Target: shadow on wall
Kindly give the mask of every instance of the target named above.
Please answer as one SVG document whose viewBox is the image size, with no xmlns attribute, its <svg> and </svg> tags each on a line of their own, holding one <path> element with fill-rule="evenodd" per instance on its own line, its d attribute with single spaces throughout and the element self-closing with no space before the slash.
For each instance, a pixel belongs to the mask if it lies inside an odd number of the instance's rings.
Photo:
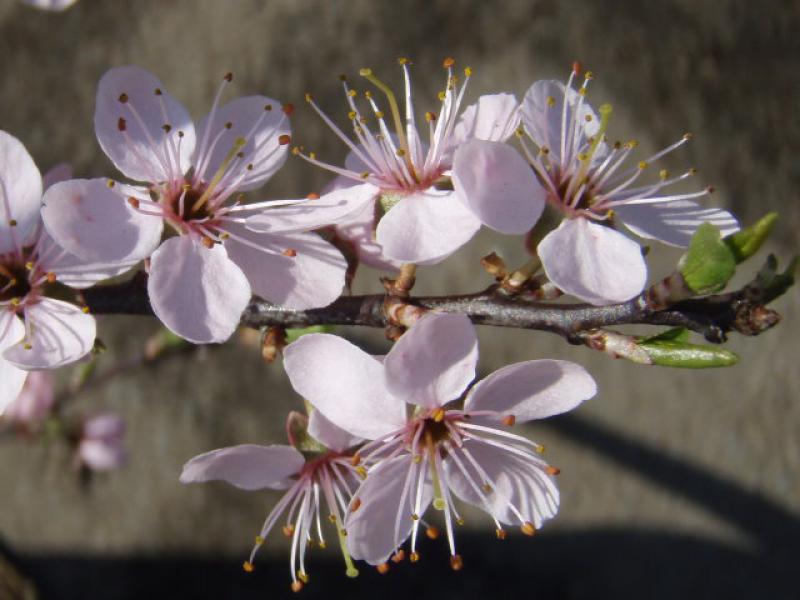
<svg viewBox="0 0 800 600">
<path fill-rule="evenodd" d="M 500 543 L 487 535 L 458 535 L 459 552 L 465 557 L 465 568 L 456 574 L 448 569 L 446 543 L 425 541 L 419 550 L 423 558 L 419 563 L 394 565 L 386 576 L 362 565 L 360 577 L 352 581 L 343 576 L 344 566 L 334 550 L 328 550 L 321 562 L 311 553 L 312 579 L 302 593 L 304 598 L 374 598 L 378 593 L 384 598 L 454 599 L 498 597 L 575 598 L 797 598 L 796 564 L 800 551 L 800 520 L 776 504 L 697 467 L 691 466 L 573 415 L 553 419 L 549 425 L 559 433 L 707 509 L 749 535 L 754 542 L 751 554 L 709 540 L 651 530 L 597 529 L 568 533 L 543 534 L 533 541 L 516 535 Z M 282 559 L 258 560 L 255 573 L 243 574 L 237 559 L 170 556 L 134 556 L 111 559 L 80 555 L 14 556 L 12 560 L 21 572 L 33 581 L 43 600 L 171 598 L 213 599 L 290 595 L 288 562 Z"/>
</svg>

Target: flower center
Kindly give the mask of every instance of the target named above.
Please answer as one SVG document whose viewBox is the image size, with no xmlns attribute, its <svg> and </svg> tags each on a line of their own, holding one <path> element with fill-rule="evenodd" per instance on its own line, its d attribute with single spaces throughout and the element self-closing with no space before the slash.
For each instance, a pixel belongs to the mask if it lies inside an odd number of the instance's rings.
<svg viewBox="0 0 800 600">
<path fill-rule="evenodd" d="M 12 261 L 4 262 L 0 261 L 0 302 L 4 302 L 20 300 L 28 295 L 32 289 L 28 278 L 28 274 L 25 266 Z"/>
</svg>

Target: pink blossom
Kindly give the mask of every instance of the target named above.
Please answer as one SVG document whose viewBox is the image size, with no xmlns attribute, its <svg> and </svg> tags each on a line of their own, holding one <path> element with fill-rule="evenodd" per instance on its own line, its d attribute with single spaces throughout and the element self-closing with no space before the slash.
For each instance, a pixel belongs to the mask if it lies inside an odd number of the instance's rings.
<svg viewBox="0 0 800 600">
<path fill-rule="evenodd" d="M 7 133 L 0 132 L 0 413 L 19 395 L 29 370 L 57 368 L 76 361 L 86 355 L 93 347 L 96 329 L 94 318 L 78 305 L 50 297 L 56 283 L 76 288 L 84 288 L 129 269 L 130 263 L 105 261 L 85 261 L 71 254 L 55 243 L 42 226 L 40 211 L 42 205 L 62 183 L 56 183 L 42 194 L 43 183 L 39 171 L 21 142 Z"/>
<path fill-rule="evenodd" d="M 655 161 L 679 147 L 691 138 L 689 134 L 655 154 L 632 165 L 626 163 L 637 142 L 607 144 L 606 132 L 612 107 L 601 105 L 599 118 L 585 98 L 592 73 L 586 72 L 582 85 L 576 91 L 572 84 L 580 71 L 576 66 L 566 84 L 552 80 L 537 81 L 529 89 L 522 103 L 521 116 L 524 132 L 537 147 L 537 151 L 530 150 L 521 136 L 525 153 L 546 191 L 546 201 L 564 215 L 561 225 L 543 238 L 538 247 L 538 254 L 551 281 L 565 292 L 596 305 L 625 301 L 640 293 L 647 281 L 647 269 L 638 244 L 614 229 L 613 224 L 619 222 L 636 235 L 685 248 L 699 224 L 709 221 L 727 235 L 738 230 L 738 222 L 729 212 L 720 209 L 701 207 L 694 199 L 707 195 L 711 188 L 689 193 L 662 193 L 665 188 L 691 177 L 693 169 L 673 176 L 664 168 L 655 182 L 641 184 L 640 179 Z"/>
<path fill-rule="evenodd" d="M 33 371 L 28 373 L 21 391 L 15 400 L 10 403 L 2 414 L 2 419 L 7 422 L 28 427 L 34 427 L 42 423 L 50 414 L 55 401 L 55 383 L 53 374 L 49 371 Z"/>
<path fill-rule="evenodd" d="M 452 59 L 446 59 L 447 78 L 438 114 L 425 112 L 425 126 L 418 128 L 411 92 L 410 63 L 401 58 L 405 80 L 404 115 L 393 92 L 367 68 L 360 72 L 385 98 L 386 113 L 372 92 L 365 92 L 363 108 L 356 103 L 357 93 L 343 81 L 354 138 L 347 137 L 319 108 L 309 94 L 306 99 L 350 150 L 344 167 L 322 162 L 313 154 L 298 153 L 310 162 L 333 172 L 339 176 L 330 189 L 341 198 L 344 189 L 359 199 L 366 195 L 372 200 L 339 229 L 340 234 L 354 243 L 362 261 L 383 268 L 396 266 L 402 263 L 433 264 L 444 259 L 470 240 L 483 224 L 505 234 L 523 234 L 531 228 L 542 212 L 544 194 L 523 158 L 511 147 L 503 143 L 514 131 L 518 123 L 517 100 L 510 94 L 483 95 L 476 104 L 460 110 L 471 71 L 466 68 L 462 84 L 454 72 Z M 269 231 L 269 223 L 258 218 L 250 221 L 251 228 Z M 427 130 L 428 141 L 424 143 L 421 129 Z"/>
<path fill-rule="evenodd" d="M 456 552 L 453 524 L 461 520 L 452 496 L 485 510 L 494 520 L 498 537 L 505 537 L 504 525 L 516 524 L 529 535 L 557 512 L 559 497 L 553 476 L 557 472 L 539 457 L 540 446 L 507 430 L 502 425 L 542 418 L 570 410 L 596 393 L 595 383 L 580 365 L 556 360 L 535 360 L 506 366 L 471 387 L 478 357 L 476 332 L 467 317 L 461 315 L 431 314 L 424 317 L 402 337 L 385 357 L 372 357 L 340 337 L 324 334 L 305 335 L 285 349 L 285 366 L 293 387 L 332 423 L 353 434 L 372 441 L 359 450 L 360 460 L 372 469 L 353 497 L 345 522 L 348 547 L 353 557 L 382 565 L 410 535 L 412 559 L 417 556 L 416 539 L 429 503 L 443 513 L 453 568 L 461 568 L 461 558 Z M 463 409 L 454 403 L 464 397 Z"/>
<path fill-rule="evenodd" d="M 183 483 L 196 483 L 220 480 L 244 490 L 273 489 L 287 491 L 267 517 L 244 568 L 248 572 L 254 569 L 253 562 L 257 552 L 284 513 L 286 517 L 283 533 L 291 539 L 290 568 L 293 591 L 299 591 L 308 580 L 305 562 L 306 551 L 315 539 L 322 549 L 326 546 L 322 524 L 323 520 L 329 520 L 336 529 L 336 534 L 347 568 L 346 574 L 351 578 L 358 575 L 344 542 L 343 516 L 363 468 L 355 467 L 348 449 L 361 441 L 334 425 L 315 410 L 308 419 L 297 413 L 290 414 L 287 424 L 291 446 L 281 445 L 264 446 L 248 444 L 217 449 L 194 457 L 185 464 L 179 480 Z M 293 424 L 300 427 L 305 438 L 302 443 L 292 435 Z"/>
<path fill-rule="evenodd" d="M 71 251 L 86 258 L 149 259 L 148 293 L 155 313 L 167 327 L 187 340 L 198 343 L 223 342 L 233 333 L 252 294 L 291 308 L 303 309 L 327 305 L 341 294 L 347 262 L 333 246 L 309 231 L 330 223 L 357 208 L 346 199 L 330 198 L 323 202 L 271 201 L 242 204 L 242 193 L 260 187 L 284 164 L 290 139 L 288 115 L 292 110 L 265 96 L 242 97 L 221 106 L 220 99 L 232 76 L 226 75 L 216 95 L 209 115 L 195 125 L 185 108 L 167 93 L 158 78 L 140 67 L 128 66 L 109 70 L 99 82 L 94 126 L 100 145 L 121 172 L 144 186 L 132 187 L 112 183 L 103 191 L 101 181 L 71 181 L 61 197 L 48 203 L 43 213 L 50 234 Z M 271 225 L 268 233 L 258 233 L 245 227 L 254 214 Z M 159 245 L 164 222 L 177 234 Z"/>
<path fill-rule="evenodd" d="M 77 458 L 82 465 L 94 471 L 107 471 L 116 469 L 123 465 L 127 456 L 123 445 L 125 434 L 125 424 L 122 418 L 114 414 L 103 414 L 89 418 L 83 423 L 81 435 L 77 450 Z"/>
</svg>

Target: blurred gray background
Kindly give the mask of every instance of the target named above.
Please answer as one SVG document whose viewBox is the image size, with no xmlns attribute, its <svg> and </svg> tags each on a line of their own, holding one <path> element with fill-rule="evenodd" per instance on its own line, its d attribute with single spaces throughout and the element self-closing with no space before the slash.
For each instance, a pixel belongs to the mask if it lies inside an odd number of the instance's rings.
<svg viewBox="0 0 800 600">
<path fill-rule="evenodd" d="M 442 57 L 451 56 L 474 69 L 469 95 L 505 90 L 521 96 L 536 78 L 565 78 L 574 59 L 596 73 L 589 100 L 614 104 L 610 136 L 641 141 L 642 157 L 692 130 L 696 139 L 664 161 L 667 168 L 699 167 L 700 185 L 715 185 L 714 203 L 731 207 L 746 224 L 772 209 L 782 214 L 770 248 L 785 262 L 798 248 L 800 169 L 800 7 L 796 2 L 712 0 L 509 1 L 83 0 L 62 14 L 44 14 L 10 0 L 0 3 L 0 127 L 22 139 L 42 170 L 67 160 L 81 177 L 116 175 L 93 137 L 92 117 L 96 82 L 108 67 L 133 63 L 152 70 L 197 119 L 205 115 L 222 74 L 235 72 L 230 96 L 261 93 L 298 106 L 293 121 L 294 140 L 335 163 L 346 150 L 302 102 L 306 90 L 340 123 L 347 114 L 337 76 L 368 65 L 391 83 L 401 82 L 396 57 L 412 57 L 416 108 L 435 110 L 435 94 L 443 85 Z M 310 553 L 308 597 L 483 597 L 596 598 L 607 597 L 798 597 L 796 569 L 800 555 L 800 380 L 797 373 L 797 291 L 775 303 L 786 320 L 756 340 L 734 337 L 728 344 L 743 360 L 728 370 L 684 371 L 640 367 L 574 348 L 548 333 L 481 330 L 481 370 L 487 372 L 511 362 L 540 357 L 568 358 L 583 363 L 599 382 L 601 393 L 573 414 L 529 426 L 530 435 L 548 447 L 548 459 L 562 468 L 560 515 L 533 539 L 496 541 L 488 518 L 471 511 L 459 537 L 466 570 L 450 573 L 443 541 L 426 543 L 420 565 L 402 565 L 383 578 L 371 573 L 349 582 L 334 550 Z M 275 497 L 214 485 L 183 487 L 177 480 L 183 462 L 202 451 L 239 443 L 282 443 L 285 413 L 301 406 L 278 363 L 265 367 L 255 349 L 234 341 L 224 347 L 169 360 L 146 371 L 131 372 L 85 394 L 70 409 L 75 412 L 119 411 L 128 420 L 130 461 L 124 469 L 81 486 L 63 449 L 8 440 L 0 444 L 0 554 L 46 598 L 248 598 L 289 596 L 287 548 L 277 537 L 265 546 L 254 574 L 245 576 L 239 566 Z M 524 259 L 518 240 L 482 234 L 454 258 L 423 273 L 418 290 L 425 293 L 472 292 L 490 283 L 476 261 L 494 249 L 514 263 Z M 157 324 L 149 319 L 105 317 L 99 333 L 110 349 L 100 360 L 101 369 L 138 354 Z M 320 190 L 329 177 L 295 158 L 257 194 L 264 198 L 293 197 Z M 339 331 L 376 352 L 388 349 L 380 331 Z M 679 254 L 654 251 L 653 277 L 665 274 Z M 355 291 L 377 290 L 377 272 L 361 273 Z M 767 253 L 761 252 L 736 280 L 745 281 Z"/>
</svg>

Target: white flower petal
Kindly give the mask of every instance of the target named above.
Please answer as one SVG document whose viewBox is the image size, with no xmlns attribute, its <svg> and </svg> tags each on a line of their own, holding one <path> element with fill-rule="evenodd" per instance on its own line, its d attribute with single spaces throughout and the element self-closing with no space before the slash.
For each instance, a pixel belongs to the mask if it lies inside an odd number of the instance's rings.
<svg viewBox="0 0 800 600">
<path fill-rule="evenodd" d="M 228 256 L 224 248 L 218 244 L 209 249 L 187 236 L 179 236 L 165 241 L 152 255 L 148 285 L 148 291 L 154 313 L 171 331 L 191 342 L 200 344 L 224 342 L 232 335 L 238 325 L 242 313 L 251 298 L 251 288 L 244 273 Z"/>
<path fill-rule="evenodd" d="M 458 198 L 488 227 L 505 234 L 523 234 L 530 230 L 540 217 L 545 205 L 546 192 L 537 180 L 531 168 L 518 152 L 504 143 L 476 140 L 468 140 L 455 151 L 452 174 L 453 182 Z"/>
<path fill-rule="evenodd" d="M 381 218 L 376 230 L 376 240 L 382 245 L 385 256 L 394 260 L 425 265 L 435 264 L 452 254 L 471 239 L 480 228 L 481 222 L 456 196 L 453 192 L 429 189 L 425 192 L 414 194 L 404 197 Z"/>
<path fill-rule="evenodd" d="M 533 360 L 509 365 L 494 372 L 476 384 L 470 391 L 464 405 L 464 412 L 484 410 L 496 411 L 502 415 L 513 415 L 518 422 L 544 418 L 571 410 L 596 394 L 597 387 L 593 379 L 583 367 L 572 362 L 557 360 Z"/>
<path fill-rule="evenodd" d="M 2 415 L 6 408 L 17 399 L 23 388 L 28 372 L 19 368 L 2 358 L 3 351 L 17 343 L 25 334 L 25 329 L 22 322 L 15 313 L 8 310 L 4 307 L 0 307 L 0 415 Z"/>
<path fill-rule="evenodd" d="M 244 155 L 237 163 L 241 169 L 246 169 L 247 165 L 253 165 L 252 169 L 247 171 L 246 176 L 236 188 L 239 192 L 259 188 L 283 165 L 288 155 L 289 143 L 280 144 L 280 136 L 290 134 L 289 122 L 278 101 L 264 96 L 249 96 L 236 99 L 218 108 L 215 112 L 213 122 L 209 121 L 210 115 L 206 116 L 198 127 L 197 136 L 200 141 L 205 139 L 206 129 L 210 127 L 208 138 L 210 144 L 221 133 L 209 157 L 202 157 L 206 166 L 203 176 L 206 181 L 210 181 L 233 147 L 237 138 L 245 138 L 247 143 L 240 150 Z M 194 156 L 193 164 L 197 167 L 200 156 Z M 197 154 L 204 150 L 198 147 Z"/>
<path fill-rule="evenodd" d="M 357 436 L 367 439 L 375 439 L 403 427 L 406 422 L 406 405 L 402 400 L 391 395 L 386 386 L 383 366 L 381 362 L 339 336 L 324 334 L 306 334 L 284 349 L 284 366 L 294 389 L 335 425 Z"/>
<path fill-rule="evenodd" d="M 6 132 L 0 130 L 0 195 L 0 255 L 16 250 L 33 242 L 32 237 L 35 233 L 39 220 L 42 192 L 42 179 L 39 171 L 30 155 L 19 140 Z M 17 223 L 13 226 L 9 223 L 13 221 Z"/>
<path fill-rule="evenodd" d="M 53 369 L 78 361 L 93 349 L 96 333 L 96 324 L 93 316 L 83 312 L 81 308 L 69 303 L 48 298 L 43 298 L 34 304 L 25 307 L 25 319 L 30 336 L 4 351 L 2 357 L 18 367 L 29 370 L 38 369 Z"/>
<path fill-rule="evenodd" d="M 620 220 L 634 234 L 647 239 L 655 239 L 667 244 L 680 247 L 688 247 L 691 237 L 701 224 L 707 222 L 720 229 L 723 237 L 739 230 L 739 223 L 732 214 L 722 209 L 711 207 L 703 207 L 696 203 L 688 200 L 680 200 L 665 203 L 621 205 L 614 208 Z"/>
<path fill-rule="evenodd" d="M 251 444 L 247 444 L 213 450 L 197 456 L 188 461 L 184 466 L 180 478 L 181 483 L 200 483 L 219 479 L 243 490 L 254 490 L 266 488 L 275 489 L 285 489 L 287 479 L 301 470 L 305 463 L 302 454 L 292 447 L 283 445 L 262 446 Z"/>
<path fill-rule="evenodd" d="M 478 355 L 477 335 L 469 318 L 463 315 L 443 314 L 428 314 L 411 327 L 392 348 L 384 360 L 387 387 L 394 395 L 410 403 L 432 408 L 440 406 L 458 398 L 474 378 Z"/>
<path fill-rule="evenodd" d="M 195 144 L 195 130 L 194 125 L 186 109 L 164 90 L 162 83 L 151 73 L 137 66 L 124 66 L 111 69 L 104 74 L 99 83 L 94 118 L 95 131 L 99 142 L 104 151 L 120 171 L 133 180 L 152 183 L 176 179 L 188 171 Z M 120 119 L 125 119 L 124 132 L 120 130 Z M 180 163 L 176 163 L 175 155 L 179 148 Z M 169 125 L 169 132 L 165 131 L 164 125 Z"/>
<path fill-rule="evenodd" d="M 354 501 L 360 501 L 358 509 L 348 513 L 345 522 L 345 528 L 347 532 L 347 547 L 353 558 L 375 565 L 385 562 L 393 552 L 397 550 L 411 533 L 414 522 L 411 517 L 414 510 L 417 480 L 412 481 L 403 503 L 401 501 L 409 470 L 413 465 L 410 454 L 403 455 L 381 462 L 371 471 L 354 495 Z M 419 517 L 425 512 L 432 499 L 433 492 L 428 473 L 423 486 L 419 512 Z M 399 528 L 395 527 L 395 522 L 399 522 Z"/>
<path fill-rule="evenodd" d="M 328 419 L 318 410 L 312 410 L 308 420 L 307 432 L 314 438 L 330 449 L 336 452 L 342 452 L 357 445 L 363 441 L 361 437 L 355 436 L 334 424 Z"/>
<path fill-rule="evenodd" d="M 480 96 L 477 102 L 464 109 L 453 131 L 452 138 L 455 149 L 462 143 L 470 139 L 476 139 L 503 142 L 513 135 L 519 124 L 518 103 L 514 94 L 500 93 Z"/>
<path fill-rule="evenodd" d="M 647 279 L 647 269 L 639 245 L 622 234 L 606 226 L 593 223 L 582 217 L 565 219 L 557 229 L 548 233 L 538 246 L 538 252 L 548 278 L 562 291 L 595 305 L 605 305 L 627 301 L 642 291 Z"/>
</svg>

